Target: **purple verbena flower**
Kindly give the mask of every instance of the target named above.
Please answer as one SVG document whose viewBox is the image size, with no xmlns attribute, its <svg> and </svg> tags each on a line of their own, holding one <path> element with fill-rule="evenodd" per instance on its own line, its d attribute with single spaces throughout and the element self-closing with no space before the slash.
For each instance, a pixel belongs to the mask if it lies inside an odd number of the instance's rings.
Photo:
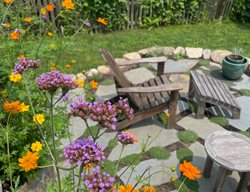
<svg viewBox="0 0 250 192">
<path fill-rule="evenodd" d="M 75 100 L 77 101 L 73 101 L 71 105 L 70 104 L 72 114 L 74 115 L 72 116 L 77 116 L 81 117 L 81 118 L 86 120 L 88 117 L 91 111 L 92 103 L 86 101 L 80 100 Z"/>
<path fill-rule="evenodd" d="M 72 79 L 69 75 L 64 74 L 56 70 L 54 70 L 50 72 L 44 73 L 38 77 L 36 79 L 37 82 L 40 90 L 45 91 L 50 91 L 48 92 L 53 93 L 59 88 L 61 88 L 63 92 L 63 94 L 66 94 L 70 89 L 74 89 L 78 86 L 77 85 Z"/>
<path fill-rule="evenodd" d="M 71 164 L 83 165 L 84 166 L 90 163 L 97 165 L 103 164 L 105 158 L 102 146 L 99 145 L 95 143 L 93 139 L 89 138 L 85 138 L 77 140 L 76 141 L 69 145 L 64 148 L 64 153 L 61 155 L 66 158 L 67 162 Z"/>
<path fill-rule="evenodd" d="M 134 116 L 134 111 L 133 109 L 129 107 L 127 99 L 122 99 L 120 96 L 120 100 L 115 104 L 117 113 L 118 113 L 120 118 L 123 119 L 121 118 L 126 119 L 124 118 L 132 119 Z"/>
<path fill-rule="evenodd" d="M 139 141 L 138 140 L 138 139 L 135 135 L 128 131 L 123 131 L 119 133 L 118 132 L 117 139 L 118 141 L 125 145 L 129 144 L 133 144 Z"/>
<path fill-rule="evenodd" d="M 84 21 L 86 22 L 84 23 L 86 27 L 89 27 L 87 28 L 91 27 L 91 24 L 89 20 L 86 20 L 88 21 Z"/>
<path fill-rule="evenodd" d="M 41 66 L 41 64 L 40 60 L 28 60 L 30 59 L 22 58 L 24 59 L 19 59 L 19 62 L 15 65 L 14 69 L 14 73 L 17 74 L 23 74 L 25 70 L 26 71 L 28 69 L 33 69 L 37 68 Z"/>
<path fill-rule="evenodd" d="M 83 172 L 82 174 L 84 182 L 88 189 L 88 191 L 97 192 L 105 192 L 109 191 L 110 192 L 114 192 L 116 191 L 113 186 L 114 186 L 115 178 L 111 177 L 108 173 L 104 172 L 101 173 L 100 169 L 101 168 L 97 166 L 97 167 L 92 169 L 92 173 L 85 173 Z"/>
</svg>

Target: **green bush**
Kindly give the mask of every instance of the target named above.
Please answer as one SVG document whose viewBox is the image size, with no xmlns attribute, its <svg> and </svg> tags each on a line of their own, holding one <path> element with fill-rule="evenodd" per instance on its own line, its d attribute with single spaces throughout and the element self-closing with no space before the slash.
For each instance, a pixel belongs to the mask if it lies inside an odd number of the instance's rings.
<svg viewBox="0 0 250 192">
<path fill-rule="evenodd" d="M 177 152 L 177 158 L 182 162 L 185 160 L 191 162 L 193 158 L 193 153 L 190 149 L 186 148 L 180 148 L 182 149 L 178 149 Z"/>
<path fill-rule="evenodd" d="M 244 23 L 250 23 L 250 0 L 237 0 L 233 1 L 233 4 L 230 16 L 233 20 Z"/>
<path fill-rule="evenodd" d="M 194 143 L 199 138 L 197 134 L 193 131 L 189 130 L 184 130 L 186 131 L 181 131 L 177 133 L 178 138 L 183 142 L 187 144 Z"/>
<path fill-rule="evenodd" d="M 240 131 L 239 133 L 246 136 L 250 138 L 250 132 L 248 131 Z"/>
<path fill-rule="evenodd" d="M 165 160 L 169 158 L 171 154 L 170 153 L 167 149 L 165 149 L 162 147 L 153 147 L 149 149 L 148 152 L 151 157 L 159 160 L 163 160 L 163 159 Z"/>
<path fill-rule="evenodd" d="M 242 96 L 250 96 L 250 90 L 248 89 L 240 89 L 239 91 Z"/>
</svg>

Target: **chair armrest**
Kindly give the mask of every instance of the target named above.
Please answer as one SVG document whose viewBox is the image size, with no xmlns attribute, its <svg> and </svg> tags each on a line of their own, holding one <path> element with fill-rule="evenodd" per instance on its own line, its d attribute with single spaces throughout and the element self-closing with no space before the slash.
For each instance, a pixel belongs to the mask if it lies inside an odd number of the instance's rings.
<svg viewBox="0 0 250 192">
<path fill-rule="evenodd" d="M 159 63 L 166 62 L 167 58 L 165 57 L 153 57 L 149 58 L 144 58 L 136 60 L 131 60 L 117 61 L 117 64 L 120 66 L 126 66 L 139 64 L 150 63 Z"/>
<path fill-rule="evenodd" d="M 124 93 L 151 93 L 158 92 L 175 91 L 180 90 L 184 88 L 182 84 L 180 83 L 171 83 L 169 84 L 156 86 L 146 87 L 133 87 L 119 88 L 118 87 L 117 92 Z"/>
</svg>

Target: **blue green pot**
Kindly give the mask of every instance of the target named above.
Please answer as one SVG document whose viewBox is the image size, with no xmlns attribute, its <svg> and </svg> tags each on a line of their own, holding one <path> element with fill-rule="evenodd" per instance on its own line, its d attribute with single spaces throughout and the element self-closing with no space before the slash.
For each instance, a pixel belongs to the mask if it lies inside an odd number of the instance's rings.
<svg viewBox="0 0 250 192">
<path fill-rule="evenodd" d="M 225 78 L 232 80 L 236 80 L 240 78 L 244 72 L 247 66 L 248 61 L 247 60 L 245 57 L 240 56 L 240 59 L 235 60 L 231 57 L 226 56 L 223 61 L 222 64 L 222 73 Z"/>
</svg>

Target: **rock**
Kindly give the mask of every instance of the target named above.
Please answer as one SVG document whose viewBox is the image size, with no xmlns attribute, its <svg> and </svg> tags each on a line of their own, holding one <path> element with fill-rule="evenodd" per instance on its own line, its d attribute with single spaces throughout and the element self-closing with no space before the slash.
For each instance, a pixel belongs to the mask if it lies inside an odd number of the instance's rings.
<svg viewBox="0 0 250 192">
<path fill-rule="evenodd" d="M 225 56 L 233 53 L 227 50 L 214 50 L 216 51 L 212 51 L 211 54 L 211 60 L 217 63 L 223 64 L 222 63 L 222 62 Z"/>
<path fill-rule="evenodd" d="M 144 56 L 154 51 L 155 49 L 155 47 L 149 47 L 151 48 L 146 48 L 138 51 L 138 53 L 142 56 Z"/>
<path fill-rule="evenodd" d="M 185 56 L 186 54 L 186 52 L 184 48 L 182 47 L 177 47 L 174 51 L 174 55 L 180 55 Z"/>
<path fill-rule="evenodd" d="M 86 79 L 86 76 L 82 73 L 78 73 L 76 76 L 77 78 Z"/>
<path fill-rule="evenodd" d="M 190 76 L 186 74 L 173 74 L 170 76 L 170 80 L 175 83 L 179 82 L 180 83 L 185 87 L 181 90 L 179 91 L 181 92 L 188 93 L 189 89 Z"/>
<path fill-rule="evenodd" d="M 163 50 L 163 54 L 166 56 L 173 56 L 175 49 L 174 47 L 164 47 Z"/>
<path fill-rule="evenodd" d="M 211 55 L 211 50 L 209 49 L 204 49 L 202 55 L 203 55 L 203 59 L 209 60 Z"/>
<path fill-rule="evenodd" d="M 98 66 L 97 69 L 98 72 L 103 75 L 109 75 L 110 74 L 110 70 L 109 67 L 108 67 L 105 65 L 100 65 L 102 66 Z"/>
<path fill-rule="evenodd" d="M 130 53 L 125 54 L 124 53 L 123 58 L 130 60 L 132 60 L 141 59 L 141 55 L 137 52 L 132 52 Z"/>
<path fill-rule="evenodd" d="M 97 69 L 93 68 L 94 69 L 89 70 L 86 74 L 87 77 L 91 77 L 96 74 L 98 74 L 98 73 Z"/>
<path fill-rule="evenodd" d="M 76 80 L 76 75 L 72 74 L 69 74 L 69 76 L 70 76 L 72 80 Z"/>
<path fill-rule="evenodd" d="M 153 73 L 151 71 L 144 67 L 138 67 L 140 68 L 133 69 L 125 72 L 124 74 L 129 81 L 133 84 L 136 84 L 144 82 L 149 80 L 155 77 Z"/>
<path fill-rule="evenodd" d="M 202 57 L 203 49 L 201 48 L 192 48 L 186 47 L 185 51 L 186 49 L 186 54 L 188 58 L 198 58 Z"/>
</svg>

